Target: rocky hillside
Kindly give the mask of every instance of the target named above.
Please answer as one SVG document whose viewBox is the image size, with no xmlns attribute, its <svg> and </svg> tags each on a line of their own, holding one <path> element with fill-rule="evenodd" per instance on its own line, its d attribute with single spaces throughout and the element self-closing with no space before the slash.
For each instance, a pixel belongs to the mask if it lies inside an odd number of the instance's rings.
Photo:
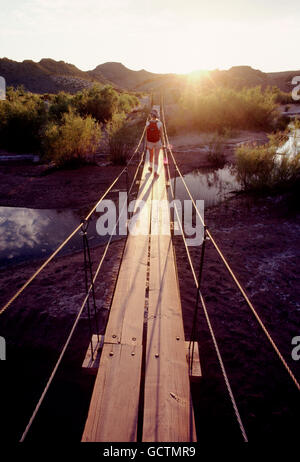
<svg viewBox="0 0 300 462">
<path fill-rule="evenodd" d="M 98 66 L 92 71 L 88 71 L 88 74 L 95 79 L 106 79 L 119 87 L 134 90 L 142 90 L 151 91 L 151 89 L 166 88 L 175 88 L 186 84 L 190 77 L 189 75 L 167 74 L 158 74 L 149 72 L 144 70 L 136 71 L 130 70 L 120 63 L 112 62 L 108 62 Z M 292 78 L 296 75 L 300 75 L 300 70 L 274 73 L 267 73 L 254 69 L 249 66 L 235 66 L 227 70 L 215 70 L 207 73 L 195 72 L 193 76 L 199 75 L 199 81 L 202 80 L 203 84 L 208 86 L 215 85 L 223 85 L 237 89 L 245 87 L 252 87 L 260 85 L 264 88 L 275 85 L 279 87 L 282 91 L 291 91 L 292 87 Z"/>
<path fill-rule="evenodd" d="M 254 69 L 249 66 L 235 66 L 225 71 L 219 71 L 217 70 L 210 72 L 209 77 L 211 79 L 217 84 L 222 84 L 231 87 L 236 88 L 251 87 L 260 85 L 263 88 L 276 85 L 281 90 L 287 92 L 291 91 L 292 87 L 292 78 L 297 75 L 300 75 L 300 71 L 291 71 L 283 72 L 267 73 Z"/>
<path fill-rule="evenodd" d="M 157 74 L 145 71 L 144 69 L 139 71 L 134 71 L 129 69 L 120 63 L 114 62 L 108 62 L 103 64 L 98 65 L 94 70 L 87 72 L 91 77 L 96 79 L 101 78 L 105 78 L 110 81 L 115 85 L 119 87 L 133 90 L 143 85 L 146 81 L 150 80 L 151 81 L 160 78 L 164 77 L 163 74 Z"/>
<path fill-rule="evenodd" d="M 64 62 L 50 59 L 42 59 L 39 63 L 29 60 L 17 62 L 4 58 L 0 60 L 0 75 L 6 78 L 7 85 L 23 85 L 28 90 L 38 93 L 56 93 L 60 91 L 67 91 L 73 93 L 96 83 L 105 84 L 109 83 L 119 89 L 142 91 L 173 89 L 174 90 L 186 85 L 190 79 L 190 75 L 164 74 L 156 74 L 145 70 L 135 71 L 129 69 L 120 63 L 112 62 L 101 64 L 91 71 L 82 71 L 75 66 Z M 271 73 L 265 73 L 247 66 L 235 66 L 228 70 L 215 70 L 204 74 L 200 72 L 198 83 L 205 88 L 217 85 L 232 87 L 236 89 L 260 85 L 264 88 L 268 86 L 276 85 L 282 90 L 288 92 L 293 88 L 291 83 L 293 76 L 300 75 L 300 70 Z M 197 82 L 197 72 L 195 72 L 193 82 Z"/>
<path fill-rule="evenodd" d="M 88 87 L 97 82 L 104 84 L 109 82 L 99 74 L 95 79 L 86 72 L 82 71 L 75 66 L 61 61 L 57 61 L 50 59 L 43 59 L 37 63 L 30 60 L 26 60 L 22 62 L 17 62 L 4 58 L 0 60 L 0 73 L 6 80 L 7 86 L 15 86 L 22 85 L 28 90 L 37 93 L 56 93 L 60 91 L 66 91 L 72 93 Z"/>
</svg>

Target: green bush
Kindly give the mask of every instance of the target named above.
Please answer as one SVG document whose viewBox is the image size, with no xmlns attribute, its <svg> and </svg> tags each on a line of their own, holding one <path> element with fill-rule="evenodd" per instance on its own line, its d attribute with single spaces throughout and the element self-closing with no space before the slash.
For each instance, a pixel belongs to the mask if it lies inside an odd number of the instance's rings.
<svg viewBox="0 0 300 462">
<path fill-rule="evenodd" d="M 130 129 L 125 122 L 125 112 L 129 112 L 139 101 L 136 96 L 126 93 L 117 93 L 112 86 L 104 86 L 96 85 L 91 88 L 73 95 L 62 92 L 55 95 L 38 95 L 27 92 L 22 86 L 14 90 L 11 86 L 7 90 L 7 99 L 0 102 L 0 147 L 14 152 L 39 152 L 49 158 L 53 158 L 57 164 L 69 163 L 69 158 L 73 161 L 86 156 L 82 143 L 86 138 L 88 151 L 90 145 L 91 133 L 100 133 L 99 127 L 95 128 L 95 120 L 102 123 L 114 120 L 110 128 L 115 148 L 112 147 L 112 152 L 116 147 L 118 136 L 123 137 L 125 141 L 124 149 L 124 156 L 131 143 L 134 129 Z M 80 139 L 80 145 L 76 154 L 75 139 Z M 58 138 L 61 134 L 63 138 L 60 146 Z M 81 128 L 83 132 L 82 137 L 78 136 Z M 56 149 L 58 145 L 61 149 L 61 153 Z M 123 120 L 120 127 L 117 122 Z M 70 138 L 69 144 L 67 140 L 67 134 Z"/>
<path fill-rule="evenodd" d="M 281 91 L 277 86 L 274 86 L 270 88 L 270 92 L 271 90 L 275 96 L 275 99 L 276 103 L 281 104 L 289 104 L 294 102 L 292 96 L 291 92 L 289 93 Z"/>
<path fill-rule="evenodd" d="M 23 85 L 20 85 L 15 88 L 11 86 L 7 87 L 6 92 L 6 100 L 11 101 L 9 102 L 15 101 L 19 101 L 20 99 L 24 101 L 29 100 L 27 99 L 40 98 L 36 95 L 32 93 L 27 91 Z"/>
<path fill-rule="evenodd" d="M 7 100 L 0 101 L 0 146 L 10 151 L 21 152 L 36 152 L 40 150 L 41 146 L 41 140 L 44 128 L 47 121 L 47 111 L 44 103 L 42 99 L 36 95 L 28 94 L 22 95 L 19 90 L 14 91 L 10 90 Z"/>
<path fill-rule="evenodd" d="M 65 92 L 61 92 L 56 95 L 54 95 L 50 98 L 49 115 L 50 120 L 51 120 L 59 122 L 62 118 L 64 114 L 74 107 L 74 99 L 72 95 L 64 93 Z"/>
<path fill-rule="evenodd" d="M 216 131 L 221 134 L 226 129 L 270 129 L 277 114 L 276 95 L 269 89 L 263 92 L 260 87 L 248 88 L 238 91 L 228 88 L 224 88 L 218 87 L 212 90 L 206 92 L 187 87 L 185 91 L 182 95 L 178 107 L 168 119 L 168 125 L 173 133 L 182 129 L 187 130 Z"/>
<path fill-rule="evenodd" d="M 110 120 L 115 112 L 117 111 L 119 98 L 118 93 L 114 90 L 112 86 L 108 85 L 101 87 L 100 85 L 96 85 L 91 88 L 80 93 L 78 93 L 74 99 L 74 106 L 82 116 L 90 115 L 99 122 L 106 122 Z"/>
<path fill-rule="evenodd" d="M 286 156 L 282 156 L 279 162 L 276 153 L 280 139 L 285 140 L 286 133 L 276 133 L 278 134 L 269 136 L 269 142 L 260 146 L 253 144 L 243 145 L 237 148 L 235 152 L 237 172 L 238 178 L 242 184 L 244 190 L 257 190 L 259 191 L 275 189 L 288 186 L 299 179 L 300 169 L 300 153 L 291 160 Z"/>
<path fill-rule="evenodd" d="M 49 160 L 54 161 L 58 167 L 65 166 L 75 166 L 89 161 L 98 147 L 101 136 L 101 131 L 99 126 L 95 120 L 90 116 L 83 118 L 71 111 L 63 115 L 61 124 L 51 122 L 45 131 L 44 146 L 46 157 Z"/>
<path fill-rule="evenodd" d="M 137 127 L 126 122 L 126 117 L 124 113 L 118 113 L 113 116 L 107 127 L 109 139 L 110 156 L 111 160 L 114 164 L 126 164 L 127 159 L 130 153 L 135 145 L 137 138 Z"/>
<path fill-rule="evenodd" d="M 127 113 L 130 112 L 131 109 L 139 104 L 139 100 L 136 96 L 128 94 L 129 93 L 124 93 L 120 94 L 118 102 L 118 111 Z"/>
<path fill-rule="evenodd" d="M 219 134 L 214 134 L 208 142 L 208 147 L 207 160 L 216 167 L 220 167 L 224 166 L 225 162 L 224 147 L 224 141 L 223 137 L 218 135 Z"/>
<path fill-rule="evenodd" d="M 267 145 L 262 146 L 250 145 L 251 144 L 238 147 L 235 152 L 238 179 L 241 181 L 243 188 L 247 190 L 252 189 L 264 189 L 269 186 L 273 186 L 273 177 L 272 172 L 274 171 L 275 167 L 274 159 L 276 151 L 275 147 Z"/>
</svg>

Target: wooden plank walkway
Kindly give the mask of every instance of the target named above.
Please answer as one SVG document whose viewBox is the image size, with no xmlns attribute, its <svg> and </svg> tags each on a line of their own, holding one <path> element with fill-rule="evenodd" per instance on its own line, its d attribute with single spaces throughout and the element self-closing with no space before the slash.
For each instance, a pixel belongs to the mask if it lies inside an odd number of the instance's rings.
<svg viewBox="0 0 300 462">
<path fill-rule="evenodd" d="M 159 177 L 153 184 L 153 199 L 151 223 L 151 241 L 149 295 L 149 304 L 147 330 L 144 412 L 143 429 L 143 441 L 177 442 L 196 441 L 193 412 L 191 406 L 190 386 L 185 348 L 185 340 L 182 316 L 182 312 L 170 230 L 170 219 L 169 208 L 164 206 L 167 202 L 167 197 L 163 157 L 161 152 L 159 163 Z"/>
<path fill-rule="evenodd" d="M 144 201 L 135 224 L 135 233 L 128 236 L 107 326 L 101 358 L 82 441 L 132 442 L 137 440 L 137 425 L 142 425 L 142 441 L 196 441 L 193 411 L 191 403 L 190 389 L 179 290 L 170 231 L 170 219 L 167 201 L 163 155 L 161 151 L 159 165 L 159 178 L 155 179 L 148 172 L 149 162 L 146 158 L 137 199 Z M 150 233 L 150 278 L 146 345 L 143 345 L 143 330 L 145 314 L 146 286 L 148 266 L 149 240 Z M 144 398 L 143 421 L 138 423 L 141 386 L 144 386 Z M 143 353 L 145 347 L 145 383 L 141 382 Z M 136 211 L 140 204 L 136 204 Z"/>
<path fill-rule="evenodd" d="M 139 398 L 142 358 L 142 342 L 145 300 L 150 222 L 150 207 L 145 207 L 136 224 L 136 230 L 142 227 L 148 231 L 143 234 L 128 236 L 107 326 L 101 358 L 82 441 L 107 441 L 116 442 L 136 441 Z M 147 159 L 144 166 L 137 200 L 142 198 L 146 204 L 151 201 L 152 187 L 152 178 L 148 171 L 149 162 Z"/>
</svg>

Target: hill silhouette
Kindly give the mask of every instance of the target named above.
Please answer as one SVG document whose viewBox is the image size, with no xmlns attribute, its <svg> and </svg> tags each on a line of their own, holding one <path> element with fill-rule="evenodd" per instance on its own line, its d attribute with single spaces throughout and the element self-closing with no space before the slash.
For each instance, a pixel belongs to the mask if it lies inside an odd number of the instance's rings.
<svg viewBox="0 0 300 462">
<path fill-rule="evenodd" d="M 0 73 L 6 80 L 7 86 L 15 86 L 22 85 L 29 91 L 37 93 L 56 93 L 60 91 L 66 91 L 72 93 L 92 85 L 96 82 L 103 84 L 109 83 L 103 76 L 101 79 L 100 74 L 96 80 L 86 72 L 80 70 L 75 65 L 66 63 L 62 61 L 57 61 L 50 59 L 43 59 L 39 62 L 35 62 L 31 60 L 26 60 L 22 62 L 17 62 L 6 58 L 0 59 Z"/>
<path fill-rule="evenodd" d="M 43 59 L 37 63 L 31 60 L 17 62 L 3 57 L 0 61 L 0 75 L 4 77 L 8 86 L 14 86 L 23 85 L 27 90 L 38 93 L 56 93 L 60 91 L 66 91 L 72 93 L 89 87 L 96 83 L 103 84 L 111 84 L 118 89 L 144 91 L 171 89 L 175 90 L 188 84 L 190 80 L 190 75 L 171 74 L 161 74 L 149 72 L 143 69 L 138 71 L 131 70 L 121 63 L 115 62 L 108 62 L 98 65 L 95 69 L 88 71 L 83 71 L 71 64 L 51 59 Z M 204 73 L 200 71 L 192 73 L 194 82 L 204 87 L 210 88 L 217 85 L 238 89 L 260 85 L 264 88 L 275 85 L 283 91 L 288 92 L 292 89 L 292 78 L 296 75 L 300 75 L 300 71 L 290 71 L 266 73 L 247 66 L 236 66 L 226 70 L 215 70 Z"/>
<path fill-rule="evenodd" d="M 146 81 L 158 78 L 162 76 L 162 74 L 157 74 L 149 72 L 143 69 L 138 71 L 134 71 L 129 69 L 121 63 L 115 62 L 108 62 L 103 64 L 98 65 L 94 70 L 88 72 L 89 75 L 96 79 L 101 78 L 105 78 L 121 88 L 131 89 L 135 89 Z"/>
</svg>

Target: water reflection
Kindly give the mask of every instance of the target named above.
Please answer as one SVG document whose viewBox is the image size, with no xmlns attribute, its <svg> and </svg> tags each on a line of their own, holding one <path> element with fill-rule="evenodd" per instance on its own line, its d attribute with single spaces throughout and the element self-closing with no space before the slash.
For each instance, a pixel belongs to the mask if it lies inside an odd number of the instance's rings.
<svg viewBox="0 0 300 462">
<path fill-rule="evenodd" d="M 184 175 L 184 179 L 192 195 L 195 200 L 204 200 L 204 207 L 207 208 L 215 205 L 229 197 L 231 192 L 240 190 L 241 186 L 236 177 L 234 168 L 227 164 L 225 167 L 218 169 L 198 169 L 188 174 Z M 184 185 L 180 178 L 177 178 L 176 183 L 176 198 L 183 200 L 190 199 Z M 174 178 L 172 181 L 174 188 Z"/>
<path fill-rule="evenodd" d="M 36 258 L 48 255 L 57 247 L 80 222 L 81 218 L 81 211 L 69 210 L 40 210 L 23 208 L 7 207 L 0 207 L 0 266 L 4 266 L 10 263 L 17 263 L 32 258 Z M 97 219 L 94 219 L 89 226 L 89 239 L 91 239 L 93 244 L 103 243 L 107 238 L 98 236 L 95 225 Z M 63 253 L 72 250 L 80 249 L 82 245 L 82 237 L 77 233 L 66 246 Z"/>
<path fill-rule="evenodd" d="M 58 246 L 80 222 L 82 216 L 86 214 L 75 210 L 42 210 L 8 207 L 0 207 L 0 267 L 13 263 L 18 263 L 33 258 L 45 257 L 55 250 Z M 186 182 L 195 200 L 203 199 L 205 208 L 215 205 L 229 196 L 231 191 L 241 189 L 233 170 L 229 165 L 216 170 L 208 169 L 196 170 L 184 176 Z M 92 246 L 107 242 L 109 236 L 99 236 L 96 230 L 96 221 L 99 215 L 95 215 L 89 226 L 88 235 Z M 63 250 L 62 254 L 72 251 L 82 249 L 82 238 L 78 232 Z M 181 180 L 177 178 L 176 185 L 176 199 L 190 199 Z M 118 239 L 117 235 L 112 239 Z"/>
</svg>

